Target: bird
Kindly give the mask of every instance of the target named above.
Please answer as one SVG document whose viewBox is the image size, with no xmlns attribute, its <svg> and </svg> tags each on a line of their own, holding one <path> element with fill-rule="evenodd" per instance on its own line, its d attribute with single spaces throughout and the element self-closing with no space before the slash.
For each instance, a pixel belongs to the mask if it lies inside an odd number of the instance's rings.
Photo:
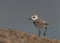
<svg viewBox="0 0 60 43">
<path fill-rule="evenodd" d="M 38 17 L 38 15 L 34 14 L 36 15 L 32 15 L 29 19 L 30 20 L 32 20 L 35 27 L 37 27 L 39 31 L 39 37 L 41 33 L 40 28 L 45 28 L 43 36 L 44 35 L 45 37 L 46 33 L 47 27 L 49 24 L 44 20 Z"/>
</svg>

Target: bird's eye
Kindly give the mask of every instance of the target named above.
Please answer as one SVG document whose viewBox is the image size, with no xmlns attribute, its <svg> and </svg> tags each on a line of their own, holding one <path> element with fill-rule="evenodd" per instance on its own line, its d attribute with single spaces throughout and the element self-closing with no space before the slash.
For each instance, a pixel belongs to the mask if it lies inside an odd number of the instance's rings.
<svg viewBox="0 0 60 43">
<path fill-rule="evenodd" d="M 34 16 L 33 18 L 35 18 Z"/>
</svg>

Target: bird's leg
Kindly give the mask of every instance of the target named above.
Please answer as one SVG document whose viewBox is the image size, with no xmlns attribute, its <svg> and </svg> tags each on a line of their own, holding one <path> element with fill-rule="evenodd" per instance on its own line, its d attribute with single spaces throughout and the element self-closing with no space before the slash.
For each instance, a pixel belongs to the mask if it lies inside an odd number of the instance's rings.
<svg viewBox="0 0 60 43">
<path fill-rule="evenodd" d="M 45 37 L 46 33 L 47 27 L 45 27 L 44 34 Z"/>
<path fill-rule="evenodd" d="M 39 28 L 39 30 L 39 36 L 40 38 L 40 34 L 41 32 Z"/>
</svg>

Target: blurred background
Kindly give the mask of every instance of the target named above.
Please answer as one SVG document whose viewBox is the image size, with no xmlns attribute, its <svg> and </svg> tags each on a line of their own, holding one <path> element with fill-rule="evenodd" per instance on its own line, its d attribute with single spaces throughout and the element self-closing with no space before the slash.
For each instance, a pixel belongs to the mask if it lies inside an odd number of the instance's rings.
<svg viewBox="0 0 60 43">
<path fill-rule="evenodd" d="M 34 12 L 35 13 L 40 17 L 38 18 L 41 18 L 48 22 L 50 25 L 47 30 L 46 35 L 46 37 L 55 38 L 56 39 L 60 39 L 60 0 L 0 0 L 0 27 L 7 27 L 13 29 L 11 28 L 15 29 L 26 32 L 33 34 L 38 34 L 38 29 L 34 27 L 33 22 L 32 24 L 32 20 L 31 22 L 28 18 L 32 16 Z M 41 36 L 43 36 L 44 29 L 41 29 L 41 32 L 42 30 Z"/>
</svg>

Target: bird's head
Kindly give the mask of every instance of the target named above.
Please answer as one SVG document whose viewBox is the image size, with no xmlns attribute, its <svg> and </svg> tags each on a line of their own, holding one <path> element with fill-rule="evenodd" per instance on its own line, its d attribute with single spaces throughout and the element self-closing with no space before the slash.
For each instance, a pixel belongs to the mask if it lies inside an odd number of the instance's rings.
<svg viewBox="0 0 60 43">
<path fill-rule="evenodd" d="M 38 16 L 37 15 L 33 15 L 33 17 L 32 15 L 30 19 L 29 17 L 29 20 L 34 20 L 38 19 Z"/>
</svg>

